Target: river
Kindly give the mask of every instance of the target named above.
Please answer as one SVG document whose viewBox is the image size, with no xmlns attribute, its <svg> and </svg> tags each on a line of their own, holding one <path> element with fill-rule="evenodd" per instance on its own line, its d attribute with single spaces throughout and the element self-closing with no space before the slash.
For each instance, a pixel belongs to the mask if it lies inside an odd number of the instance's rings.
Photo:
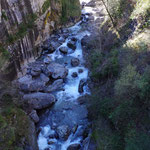
<svg viewBox="0 0 150 150">
<path fill-rule="evenodd" d="M 68 70 L 68 75 L 63 86 L 63 90 L 58 91 L 53 94 L 57 97 L 57 101 L 53 107 L 45 112 L 45 113 L 41 115 L 40 120 L 38 124 L 38 128 L 40 128 L 40 132 L 38 136 L 38 142 L 39 150 L 63 150 L 82 149 L 86 149 L 89 141 L 90 131 L 90 124 L 87 117 L 88 112 L 85 105 L 82 105 L 76 100 L 80 97 L 86 94 L 90 94 L 90 92 L 86 82 L 88 79 L 88 69 L 84 67 L 84 62 L 81 43 L 82 38 L 87 35 L 89 36 L 91 34 L 87 31 L 82 29 L 82 24 L 86 23 L 88 16 L 84 10 L 82 13 L 82 20 L 73 26 L 64 30 L 63 28 L 63 32 L 67 33 L 69 36 L 61 46 L 59 46 L 55 52 L 51 54 L 47 54 L 52 58 L 53 61 L 61 64 L 65 64 L 65 65 Z M 62 47 L 67 47 L 67 43 L 72 40 L 76 42 L 76 49 L 74 50 L 68 48 L 68 52 L 65 56 L 58 50 Z M 76 57 L 80 63 L 78 66 L 72 66 L 70 60 Z M 79 85 L 82 79 L 84 83 L 85 81 L 85 85 L 83 88 L 83 93 L 79 92 Z M 75 72 L 76 77 L 71 76 Z"/>
</svg>

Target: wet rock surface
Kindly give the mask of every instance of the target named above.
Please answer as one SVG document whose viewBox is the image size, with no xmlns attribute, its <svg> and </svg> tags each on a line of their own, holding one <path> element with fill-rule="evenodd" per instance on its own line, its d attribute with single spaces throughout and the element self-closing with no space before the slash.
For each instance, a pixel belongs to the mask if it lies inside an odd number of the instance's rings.
<svg viewBox="0 0 150 150">
<path fill-rule="evenodd" d="M 66 47 L 62 47 L 58 49 L 60 50 L 60 52 L 64 53 L 62 54 L 67 54 L 68 52 L 68 48 Z"/>
<path fill-rule="evenodd" d="M 83 93 L 84 91 L 84 89 L 83 89 L 86 84 L 86 79 L 82 79 L 81 81 L 80 79 L 79 88 L 78 89 L 79 93 Z"/>
<path fill-rule="evenodd" d="M 37 93 L 25 94 L 23 97 L 24 101 L 30 105 L 30 107 L 31 105 L 33 109 L 41 109 L 46 108 L 50 106 L 54 103 L 56 102 L 56 101 L 55 97 L 51 94 L 44 93 L 38 92 Z"/>
<path fill-rule="evenodd" d="M 68 126 L 66 125 L 61 125 L 63 126 L 58 126 L 57 129 L 57 133 L 59 138 L 62 139 L 67 140 L 70 134 L 70 131 Z"/>
<path fill-rule="evenodd" d="M 79 143 L 75 144 L 73 144 L 68 147 L 67 150 L 80 150 L 81 147 Z"/>
<path fill-rule="evenodd" d="M 80 64 L 80 60 L 77 58 L 73 58 L 71 61 L 71 65 L 74 67 L 78 66 Z"/>
<path fill-rule="evenodd" d="M 76 42 L 74 41 L 69 41 L 67 44 L 68 47 L 74 50 L 76 49 Z"/>
<path fill-rule="evenodd" d="M 53 92 L 59 90 L 61 90 L 63 87 L 63 79 L 57 79 L 59 80 L 55 80 L 52 84 L 47 87 L 46 87 L 44 91 L 47 92 Z"/>
<path fill-rule="evenodd" d="M 77 72 L 73 72 L 72 75 L 73 78 L 79 77 L 78 76 Z"/>
<path fill-rule="evenodd" d="M 68 70 L 62 65 L 55 63 L 51 63 L 47 68 L 47 75 L 51 76 L 53 79 L 66 78 L 66 77 L 68 74 Z"/>
</svg>

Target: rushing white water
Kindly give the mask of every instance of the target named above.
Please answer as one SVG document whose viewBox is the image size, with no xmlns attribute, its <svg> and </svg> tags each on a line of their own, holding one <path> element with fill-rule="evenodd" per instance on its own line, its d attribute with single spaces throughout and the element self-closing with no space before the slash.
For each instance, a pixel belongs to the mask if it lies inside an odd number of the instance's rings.
<svg viewBox="0 0 150 150">
<path fill-rule="evenodd" d="M 88 3 L 92 0 L 80 0 L 81 5 L 83 3 Z"/>
<path fill-rule="evenodd" d="M 53 109 L 51 110 L 50 111 L 49 116 L 51 116 L 46 119 L 51 121 L 50 122 L 52 123 L 46 122 L 46 125 L 42 126 L 41 127 L 41 131 L 39 134 L 38 138 L 38 142 L 39 150 L 67 150 L 69 146 L 73 144 L 77 144 L 81 145 L 82 141 L 84 140 L 82 134 L 81 135 L 78 133 L 82 133 L 82 130 L 88 124 L 87 117 L 87 111 L 85 107 L 81 107 L 78 103 L 77 105 L 77 99 L 81 96 L 85 95 L 86 94 L 90 94 L 88 87 L 89 86 L 84 86 L 84 92 L 80 94 L 78 90 L 80 82 L 82 79 L 87 80 L 88 78 L 88 69 L 84 67 L 84 62 L 82 50 L 81 41 L 84 36 L 88 36 L 91 34 L 87 31 L 82 31 L 82 27 L 81 25 L 82 21 L 80 21 L 72 27 L 68 28 L 69 35 L 70 35 L 62 45 L 52 54 L 48 54 L 48 55 L 52 60 L 57 62 L 66 61 L 66 67 L 68 70 L 68 75 L 65 81 L 64 90 L 62 91 L 56 91 L 55 95 L 58 101 L 56 103 Z M 58 129 L 52 129 L 56 127 L 51 127 L 56 125 L 58 124 L 61 125 L 73 126 L 78 125 L 77 129 L 74 133 L 72 132 L 71 132 L 66 140 L 57 139 L 54 135 L 57 131 L 56 130 Z M 67 55 L 63 55 L 59 50 L 59 48 L 65 46 L 67 47 L 67 43 L 71 40 L 72 37 L 75 37 L 77 40 L 76 45 L 76 49 L 74 50 L 68 48 L 68 53 Z M 78 58 L 80 61 L 80 65 L 76 67 L 72 67 L 69 61 L 73 58 Z M 72 73 L 74 73 L 74 72 L 78 73 L 76 78 L 72 77 Z M 79 70 L 83 70 L 80 73 Z M 63 117 L 65 118 L 61 118 L 61 116 Z"/>
</svg>

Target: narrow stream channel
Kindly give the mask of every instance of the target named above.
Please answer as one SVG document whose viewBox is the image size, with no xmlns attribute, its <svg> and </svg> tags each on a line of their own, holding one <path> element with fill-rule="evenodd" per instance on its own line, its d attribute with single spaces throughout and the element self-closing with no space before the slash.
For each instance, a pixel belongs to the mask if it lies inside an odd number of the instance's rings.
<svg viewBox="0 0 150 150">
<path fill-rule="evenodd" d="M 49 57 L 55 62 L 66 65 L 65 66 L 68 70 L 68 75 L 63 86 L 63 89 L 53 93 L 57 99 L 57 101 L 51 109 L 46 111 L 45 113 L 41 115 L 40 120 L 37 126 L 40 130 L 38 137 L 38 142 L 39 150 L 75 150 L 82 149 L 86 150 L 89 141 L 90 129 L 89 124 L 87 117 L 87 111 L 86 106 L 79 104 L 77 100 L 80 97 L 86 94 L 91 94 L 86 83 L 88 79 L 88 69 L 84 67 L 84 61 L 82 51 L 81 41 L 83 37 L 91 34 L 87 31 L 82 29 L 82 24 L 86 22 L 88 16 L 85 11 L 81 21 L 76 24 L 72 27 L 65 29 L 63 29 L 63 33 L 67 33 L 69 36 L 61 46 L 59 46 L 55 52 L 51 54 L 44 55 L 44 57 Z M 60 51 L 60 47 L 67 47 L 68 49 L 68 53 L 63 55 Z M 75 43 L 75 47 L 74 50 L 68 47 L 69 41 Z M 71 62 L 72 58 L 78 61 L 79 65 L 72 66 Z M 80 84 L 84 84 L 83 88 L 80 89 Z M 60 40 L 63 37 L 59 37 Z"/>
</svg>

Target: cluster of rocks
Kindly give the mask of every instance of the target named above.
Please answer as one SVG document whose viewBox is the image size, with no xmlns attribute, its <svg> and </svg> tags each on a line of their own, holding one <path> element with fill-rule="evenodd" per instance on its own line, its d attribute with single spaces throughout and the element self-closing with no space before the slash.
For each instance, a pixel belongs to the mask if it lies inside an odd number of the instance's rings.
<svg viewBox="0 0 150 150">
<path fill-rule="evenodd" d="M 63 89 L 64 80 L 68 74 L 68 69 L 66 69 L 63 65 L 53 62 L 49 60 L 49 62 L 47 61 L 37 61 L 33 63 L 30 64 L 27 70 L 27 74 L 19 79 L 18 78 L 17 85 L 22 93 L 23 97 L 23 101 L 24 103 L 29 105 L 32 109 L 30 115 L 29 113 L 30 116 L 36 124 L 39 120 L 38 115 L 37 116 L 36 110 L 44 109 L 45 108 L 49 107 L 56 102 L 56 99 L 52 93 L 54 91 Z M 48 61 L 48 58 L 46 58 L 43 60 L 47 59 Z"/>
<path fill-rule="evenodd" d="M 56 130 L 50 130 L 52 131 L 48 133 L 51 133 L 43 136 L 47 138 L 47 141 L 48 145 L 52 145 L 56 143 L 58 139 L 62 141 L 66 141 L 69 137 L 72 132 L 72 136 L 71 141 L 74 141 L 76 138 L 83 137 L 81 138 L 83 141 L 84 144 L 87 140 L 87 139 L 89 132 L 89 127 L 87 126 L 85 127 L 76 125 L 76 126 L 73 127 L 75 128 L 70 129 L 68 125 L 62 125 L 58 126 Z M 68 146 L 67 150 L 78 150 L 85 145 L 81 146 L 81 144 L 77 142 L 78 143 L 73 143 Z M 47 150 L 49 150 L 49 148 L 44 149 Z"/>
<path fill-rule="evenodd" d="M 46 40 L 41 47 L 42 51 L 42 54 L 50 54 L 56 51 L 56 49 L 62 45 L 62 42 L 63 44 L 68 36 L 68 33 L 64 33 L 64 32 L 60 30 L 59 32 L 61 33 L 51 35 L 49 38 L 49 39 Z"/>
<path fill-rule="evenodd" d="M 56 99 L 52 93 L 58 90 L 64 90 L 63 88 L 64 80 L 68 74 L 68 70 L 64 65 L 57 63 L 53 62 L 51 58 L 49 55 L 45 55 L 43 59 L 40 59 L 28 65 L 27 71 L 26 75 L 17 80 L 17 84 L 23 96 L 23 100 L 25 104 L 26 104 L 31 108 L 32 108 L 29 115 L 33 120 L 36 124 L 39 120 L 39 118 L 36 111 L 37 110 L 43 109 L 49 107 L 56 102 Z M 76 45 L 77 39 L 73 37 L 74 38 L 71 38 L 67 45 L 74 50 L 76 49 Z M 72 58 L 70 64 L 71 62 L 72 67 L 76 67 L 80 65 L 80 60 L 77 58 Z M 81 93 L 83 92 L 83 88 L 85 84 L 84 80 L 80 80 L 79 90 L 77 90 Z M 78 72 L 73 72 L 71 77 L 75 78 L 79 76 L 77 75 L 83 72 L 83 70 L 81 69 L 79 69 Z M 67 54 L 68 47 L 60 47 L 59 50 L 65 54 Z M 50 50 L 51 52 L 59 46 L 54 44 L 57 47 L 53 48 L 55 47 L 52 48 L 52 41 L 51 43 Z M 48 49 L 45 47 L 43 47 L 43 49 Z"/>
<path fill-rule="evenodd" d="M 70 33 L 66 30 L 63 31 L 62 29 L 61 33 L 54 35 L 53 35 L 46 41 L 45 41 L 41 47 L 42 49 L 42 54 L 50 54 L 54 52 L 59 48 L 59 51 L 63 54 L 68 54 L 68 49 L 76 50 L 76 46 L 77 38 L 73 37 L 70 38 L 67 44 L 67 46 L 60 46 L 65 42 L 66 38 L 70 35 L 67 35 Z"/>
</svg>

